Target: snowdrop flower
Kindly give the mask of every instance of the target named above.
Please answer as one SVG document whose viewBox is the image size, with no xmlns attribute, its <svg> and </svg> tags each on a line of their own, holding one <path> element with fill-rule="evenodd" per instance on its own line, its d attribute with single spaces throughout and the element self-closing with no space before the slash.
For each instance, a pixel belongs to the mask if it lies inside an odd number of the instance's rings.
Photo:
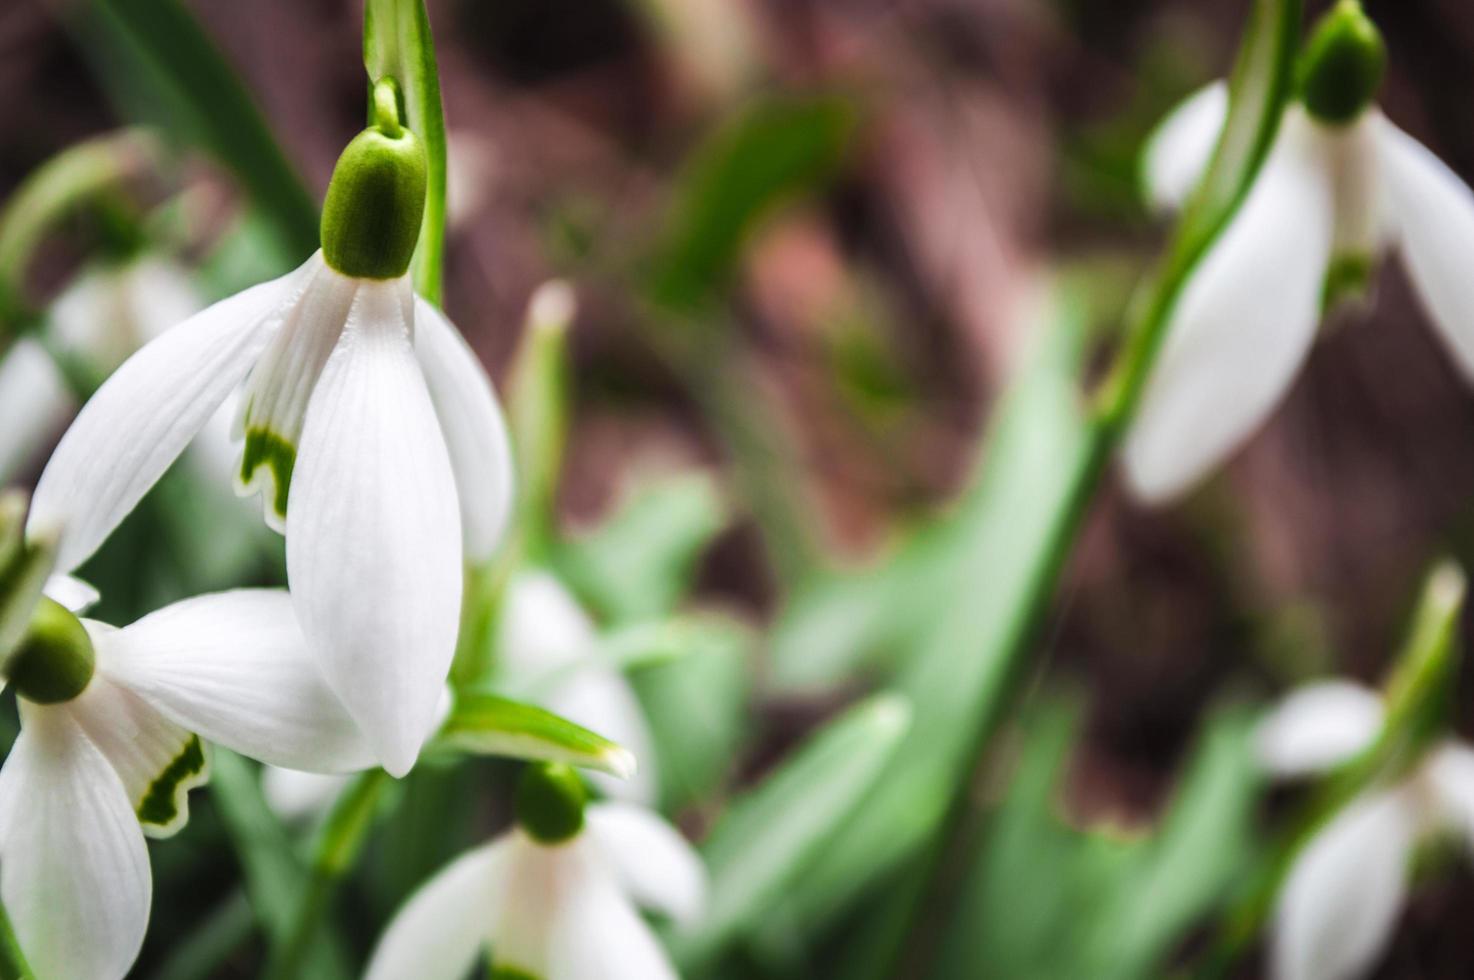
<svg viewBox="0 0 1474 980">
<path fill-rule="evenodd" d="M 517 794 L 518 825 L 503 836 L 456 859 L 419 889 L 391 922 L 368 966 L 366 980 L 459 980 L 468 974 L 483 948 L 489 952 L 493 976 L 534 980 L 660 980 L 677 976 L 658 940 L 634 908 L 638 903 L 686 924 L 700 916 L 705 903 L 706 877 L 699 859 L 679 833 L 651 812 L 627 803 L 586 804 L 577 773 L 560 765 L 532 765 L 525 772 Z"/>
<path fill-rule="evenodd" d="M 149 915 L 152 886 L 144 837 L 169 837 L 187 821 L 187 792 L 207 779 L 207 758 L 201 737 L 278 765 L 333 771 L 366 768 L 374 757 L 352 719 L 322 680 L 309 656 L 288 595 L 277 590 L 243 590 L 193 598 L 165 608 L 121 629 L 77 617 L 56 600 L 86 598 L 85 587 L 61 578 L 41 601 L 24 640 L 4 668 L 17 691 L 22 730 L 0 772 L 0 891 L 22 951 L 39 977 L 73 980 L 112 980 L 125 976 L 142 944 Z"/>
<path fill-rule="evenodd" d="M 412 767 L 437 708 L 457 640 L 464 560 L 481 561 L 494 551 L 507 516 L 512 483 L 507 434 L 489 379 L 466 342 L 436 308 L 414 296 L 407 271 L 418 234 L 425 193 L 425 156 L 418 138 L 398 124 L 391 81 L 375 88 L 377 123 L 353 139 L 340 158 L 324 206 L 321 249 L 294 272 L 231 297 L 188 319 L 137 353 L 96 393 L 61 442 L 36 488 L 31 519 L 64 525 L 58 563 L 73 568 L 97 548 L 221 404 L 243 383 L 239 429 L 245 440 L 238 479 L 243 492 L 261 490 L 267 522 L 286 535 L 287 567 L 296 613 L 326 680 L 367 735 L 383 767 L 397 777 Z"/>
<path fill-rule="evenodd" d="M 1406 896 L 1410 861 L 1416 841 L 1431 834 L 1450 831 L 1474 845 L 1474 748 L 1450 739 L 1432 747 L 1398 784 L 1373 787 L 1346 807 L 1308 842 L 1297 858 L 1279 894 L 1271 943 L 1272 975 L 1278 980 L 1347 980 L 1370 973 L 1387 944 Z M 1261 764 L 1272 774 L 1291 777 L 1323 772 L 1354 757 L 1377 738 L 1383 723 L 1383 704 L 1377 694 L 1348 681 L 1326 681 L 1298 689 L 1265 719 L 1256 733 Z"/>
<path fill-rule="evenodd" d="M 47 313 L 47 336 L 56 349 L 101 376 L 109 374 L 135 350 L 155 337 L 165 328 L 183 320 L 204 306 L 185 273 L 174 261 L 149 254 L 120 263 L 98 264 L 82 271 L 55 299 Z M 11 479 L 75 414 L 77 405 L 60 367 L 37 339 L 21 336 L 0 359 L 0 415 L 7 423 L 0 431 L 0 485 Z"/>
<path fill-rule="evenodd" d="M 1434 325 L 1464 374 L 1474 379 L 1474 280 L 1464 266 L 1474 243 L 1474 194 L 1433 154 L 1385 118 L 1372 102 L 1386 63 L 1381 37 L 1354 0 L 1342 0 L 1319 25 L 1303 56 L 1301 99 L 1287 109 L 1274 145 L 1244 203 L 1193 275 L 1175 306 L 1166 338 L 1124 447 L 1125 475 L 1134 494 L 1146 502 L 1163 501 L 1187 490 L 1247 440 L 1282 400 L 1312 346 L 1325 303 L 1366 286 L 1379 258 L 1391 247 L 1399 248 Z M 1196 186 L 1222 129 L 1228 108 L 1227 86 L 1219 82 L 1197 93 L 1165 119 L 1144 158 L 1144 177 L 1152 200 L 1161 207 L 1179 206 Z"/>
<path fill-rule="evenodd" d="M 620 669 L 598 658 L 597 628 L 578 602 L 556 578 L 543 570 L 522 571 L 509 583 L 497 627 L 496 646 L 500 678 L 513 693 L 531 695 L 547 709 L 607 737 L 629 750 L 641 765 L 628 780 L 595 773 L 589 776 L 606 795 L 653 806 L 658 786 L 654 761 L 654 740 L 637 697 Z"/>
</svg>

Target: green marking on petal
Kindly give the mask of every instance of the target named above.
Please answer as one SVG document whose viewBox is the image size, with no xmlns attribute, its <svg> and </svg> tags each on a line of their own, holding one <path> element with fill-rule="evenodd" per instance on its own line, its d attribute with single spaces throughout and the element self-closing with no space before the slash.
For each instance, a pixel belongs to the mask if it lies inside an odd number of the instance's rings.
<svg viewBox="0 0 1474 980">
<path fill-rule="evenodd" d="M 1343 254 L 1334 258 L 1328 268 L 1323 282 L 1322 303 L 1322 314 L 1327 314 L 1343 302 L 1353 302 L 1365 298 L 1370 287 L 1375 269 L 1374 260 L 1369 256 L 1361 254 Z"/>
<path fill-rule="evenodd" d="M 150 836 L 168 836 L 181 828 L 188 818 L 188 805 L 187 796 L 190 789 L 203 783 L 207 778 L 207 760 L 199 736 L 191 735 L 180 752 L 155 779 L 136 808 L 139 821 Z"/>
<path fill-rule="evenodd" d="M 282 436 L 267 429 L 249 429 L 246 434 L 240 476 L 242 484 L 247 487 L 251 486 L 257 470 L 265 465 L 270 474 L 274 489 L 268 499 L 270 507 L 279 518 L 286 520 L 290 484 L 295 463 L 296 451 L 294 444 Z"/>
</svg>

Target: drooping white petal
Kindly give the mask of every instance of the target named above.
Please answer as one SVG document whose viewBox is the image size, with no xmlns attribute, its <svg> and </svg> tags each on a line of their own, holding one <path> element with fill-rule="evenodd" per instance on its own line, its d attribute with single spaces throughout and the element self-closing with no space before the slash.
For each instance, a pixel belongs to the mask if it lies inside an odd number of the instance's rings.
<svg viewBox="0 0 1474 980">
<path fill-rule="evenodd" d="M 230 749 L 272 765 L 319 772 L 344 772 L 372 766 L 375 755 L 353 720 L 323 679 L 295 617 L 291 596 L 281 590 L 237 590 L 183 600 L 151 614 L 125 628 L 94 637 L 99 670 L 134 693 L 178 724 Z"/>
<path fill-rule="evenodd" d="M 1468 257 L 1474 247 L 1474 194 L 1460 178 L 1424 146 L 1380 116 L 1378 135 L 1393 227 L 1413 283 L 1438 332 L 1466 378 L 1474 381 L 1474 277 L 1469 274 Z"/>
<path fill-rule="evenodd" d="M 1157 211 L 1169 211 L 1178 208 L 1194 190 L 1206 169 L 1226 121 L 1228 109 L 1228 85 L 1220 80 L 1203 87 L 1174 108 L 1157 127 L 1150 137 L 1142 158 L 1142 179 L 1147 200 Z"/>
<path fill-rule="evenodd" d="M 505 870 L 511 845 L 511 838 L 503 838 L 462 855 L 419 888 L 395 916 L 377 945 L 365 974 L 365 980 L 460 980 L 465 977 L 485 944 L 490 926 L 500 913 L 505 894 Z"/>
<path fill-rule="evenodd" d="M 262 770 L 262 790 L 267 803 L 280 819 L 291 822 L 308 819 L 325 813 L 349 783 L 350 777 L 345 774 L 308 772 L 267 765 Z"/>
<path fill-rule="evenodd" d="M 77 577 L 64 574 L 51 575 L 45 584 L 44 591 L 47 596 L 70 611 L 79 614 L 94 605 L 100 598 L 98 590 L 92 585 Z"/>
<path fill-rule="evenodd" d="M 497 651 L 500 665 L 513 683 L 570 665 L 588 656 L 594 649 L 597 637 L 595 625 L 568 590 L 553 575 L 541 570 L 520 572 L 509 583 L 497 627 Z"/>
<path fill-rule="evenodd" d="M 292 306 L 270 344 L 263 351 L 242 392 L 237 428 L 244 441 L 235 489 L 242 496 L 261 493 L 264 520 L 277 531 L 284 532 L 292 474 L 297 459 L 305 417 L 319 377 L 337 343 L 363 281 L 343 275 L 327 265 L 318 252 L 302 267 L 307 283 L 299 300 Z"/>
<path fill-rule="evenodd" d="M 1263 718 L 1255 732 L 1255 744 L 1260 763 L 1266 771 L 1281 776 L 1298 776 L 1324 771 L 1346 761 L 1370 745 L 1383 725 L 1383 706 L 1378 694 L 1348 681 L 1332 680 L 1308 685 L 1294 691 Z"/>
<path fill-rule="evenodd" d="M 137 504 L 250 369 L 279 319 L 275 314 L 290 304 L 301 277 L 293 273 L 219 302 L 172 329 L 131 357 L 95 394 L 62 439 L 42 475 L 33 498 L 28 529 L 56 527 L 64 529 L 56 567 L 69 572 L 86 559 Z"/>
<path fill-rule="evenodd" d="M 1462 743 L 1449 742 L 1434 751 L 1426 764 L 1426 773 L 1433 790 L 1440 817 L 1457 832 L 1468 846 L 1474 849 L 1474 749 Z"/>
<path fill-rule="evenodd" d="M 358 722 L 386 770 L 400 776 L 412 766 L 433 719 L 454 652 L 459 622 L 463 570 L 460 520 L 455 484 L 445 443 L 411 343 L 411 297 L 407 280 L 361 284 L 339 343 L 322 372 L 306 418 L 287 519 L 287 565 L 298 617 L 328 682 Z"/>
<path fill-rule="evenodd" d="M 0 359 L 0 423 L 0 485 L 8 483 L 40 453 L 50 439 L 59 433 L 75 409 L 75 403 L 62 374 L 45 350 L 33 339 L 22 337 L 14 342 Z"/>
<path fill-rule="evenodd" d="M 1275 146 L 1242 207 L 1191 276 L 1170 317 L 1168 332 L 1122 450 L 1128 487 L 1144 502 L 1159 502 L 1184 492 L 1252 435 L 1282 399 L 1312 345 L 1320 312 L 1322 282 L 1330 257 L 1333 218 L 1330 185 L 1322 157 L 1320 137 L 1301 110 L 1288 110 Z"/>
<path fill-rule="evenodd" d="M 441 425 L 455 475 L 467 561 L 474 563 L 490 559 L 501 540 L 511 511 L 515 482 L 509 434 L 493 386 L 482 364 L 456 328 L 433 305 L 418 297 L 415 304 L 415 350 Z"/>
<path fill-rule="evenodd" d="M 638 904 L 657 911 L 682 924 L 689 924 L 699 919 L 705 907 L 707 878 L 704 866 L 693 848 L 674 827 L 646 808 L 623 803 L 611 802 L 591 805 L 586 812 L 587 831 L 616 874 L 621 885 Z"/>
<path fill-rule="evenodd" d="M 515 969 L 546 980 L 555 980 L 550 968 L 555 920 L 570 895 L 586 887 L 588 880 L 598 872 L 597 856 L 589 851 L 587 837 L 581 835 L 562 845 L 548 847 L 535 842 L 518 827 L 507 836 L 508 848 L 504 879 L 505 895 L 515 896 L 515 900 L 502 902 L 489 930 L 492 963 L 498 967 Z"/>
<path fill-rule="evenodd" d="M 1416 814 L 1407 796 L 1395 791 L 1375 794 L 1352 803 L 1304 847 L 1282 887 L 1276 910 L 1271 947 L 1272 974 L 1278 980 L 1345 980 L 1367 974 L 1386 945 L 1405 897 L 1407 866 L 1416 828 Z"/>
<path fill-rule="evenodd" d="M 550 940 L 550 953 L 547 980 L 678 980 L 678 976 L 663 949 L 651 930 L 613 880 L 601 873 L 583 877 L 576 887 L 564 891 Z"/>
<path fill-rule="evenodd" d="M 566 671 L 555 688 L 543 700 L 548 709 L 615 742 L 633 756 L 638 765 L 626 779 L 603 773 L 589 773 L 588 777 L 606 796 L 652 806 L 655 802 L 659 784 L 654 738 L 639 700 L 626 677 L 616 669 L 596 661 Z"/>
<path fill-rule="evenodd" d="M 188 792 L 208 780 L 208 767 L 204 748 L 196 735 L 164 717 L 148 703 L 98 670 L 82 694 L 62 707 L 115 768 L 144 832 L 153 837 L 169 837 L 185 825 L 189 817 Z M 95 643 L 116 633 L 90 628 Z"/>
<path fill-rule="evenodd" d="M 37 977 L 73 980 L 120 980 L 136 958 L 145 934 L 151 902 L 151 880 L 145 841 L 120 780 L 107 760 L 62 711 L 22 704 L 23 729 L 0 773 L 0 893 L 24 954 Z"/>
<path fill-rule="evenodd" d="M 1383 166 L 1379 144 L 1384 121 L 1377 110 L 1370 109 L 1351 125 L 1343 127 L 1320 127 L 1327 145 L 1327 157 L 1331 172 L 1335 213 L 1333 253 L 1337 258 L 1353 258 L 1369 262 L 1381 254 L 1390 232 Z"/>
</svg>

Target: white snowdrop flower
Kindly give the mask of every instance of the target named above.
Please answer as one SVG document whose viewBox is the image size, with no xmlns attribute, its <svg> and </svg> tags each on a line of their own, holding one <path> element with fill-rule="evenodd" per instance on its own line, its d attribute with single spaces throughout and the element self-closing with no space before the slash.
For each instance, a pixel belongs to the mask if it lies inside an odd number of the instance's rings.
<svg viewBox="0 0 1474 980">
<path fill-rule="evenodd" d="M 77 617 L 56 600 L 90 599 L 85 585 L 59 578 L 39 607 L 24 640 L 4 668 L 17 693 L 22 729 L 0 772 L 0 892 L 22 951 L 38 977 L 74 980 L 115 980 L 126 975 L 144 940 L 151 900 L 151 880 L 144 838 L 170 836 L 187 821 L 187 792 L 207 779 L 207 757 L 201 738 L 278 765 L 325 771 L 357 770 L 372 765 L 373 753 L 310 659 L 288 595 L 277 590 L 241 590 L 183 600 L 120 629 Z"/>
<path fill-rule="evenodd" d="M 408 274 L 424 201 L 425 167 L 422 145 L 393 117 L 393 94 L 380 83 L 378 124 L 355 137 L 339 160 L 323 209 L 323 248 L 294 272 L 226 299 L 180 324 L 130 358 L 87 404 L 56 450 L 35 491 L 31 519 L 65 526 L 57 562 L 72 569 L 97 548 L 226 399 L 243 384 L 239 430 L 245 441 L 238 476 L 243 492 L 261 490 L 267 522 L 286 535 L 287 569 L 297 615 L 325 678 L 369 738 L 383 767 L 398 777 L 412 767 L 436 711 L 458 633 L 464 561 L 483 561 L 494 551 L 507 518 L 513 483 L 507 433 L 490 381 L 470 348 L 438 309 L 414 296 Z"/>
<path fill-rule="evenodd" d="M 1449 739 L 1432 747 L 1398 784 L 1376 786 L 1348 805 L 1309 841 L 1297 857 L 1279 893 L 1271 940 L 1271 968 L 1275 980 L 1347 980 L 1369 974 L 1388 944 L 1406 895 L 1410 861 L 1416 841 L 1430 834 L 1451 832 L 1474 845 L 1474 747 Z M 1267 772 L 1291 778 L 1321 772 L 1347 761 L 1372 744 L 1383 727 L 1383 703 L 1376 693 L 1346 681 L 1325 681 L 1296 690 L 1262 722 L 1256 734 L 1259 757 Z"/>
<path fill-rule="evenodd" d="M 649 811 L 629 803 L 615 802 L 585 805 L 579 776 L 565 766 L 530 765 L 517 792 L 518 827 L 457 859 L 418 889 L 389 925 L 369 964 L 366 980 L 459 980 L 468 974 L 481 951 L 488 953 L 494 976 L 532 980 L 668 980 L 677 976 L 657 938 L 635 909 L 639 904 L 686 924 L 701 916 L 706 901 L 706 875 L 699 858 L 677 830 Z"/>
<path fill-rule="evenodd" d="M 1311 349 L 1326 302 L 1365 286 L 1383 252 L 1398 247 L 1435 328 L 1464 374 L 1474 380 L 1474 278 L 1467 274 L 1465 258 L 1474 246 L 1474 193 L 1433 154 L 1385 118 L 1371 102 L 1386 61 L 1380 36 L 1354 0 L 1342 0 L 1322 22 L 1304 54 L 1302 99 L 1287 109 L 1274 145 L 1242 206 L 1189 280 L 1173 311 L 1165 340 L 1124 445 L 1125 476 L 1134 495 L 1147 502 L 1163 501 L 1186 491 L 1245 442 L 1280 403 Z M 1150 198 L 1160 207 L 1179 206 L 1195 188 L 1222 130 L 1228 107 L 1227 86 L 1220 81 L 1192 96 L 1160 125 L 1144 156 L 1144 178 Z"/>
<path fill-rule="evenodd" d="M 640 766 L 627 780 L 596 773 L 589 776 L 606 795 L 647 805 L 654 804 L 658 787 L 654 740 L 638 699 L 621 670 L 599 658 L 597 627 L 559 580 L 544 570 L 531 570 L 518 573 L 508 585 L 498 622 L 496 642 L 499 678 L 513 694 L 530 696 L 549 710 L 610 739 L 632 752 Z"/>
<path fill-rule="evenodd" d="M 261 774 L 263 795 L 271 808 L 283 821 L 296 822 L 308 820 L 326 812 L 351 781 L 349 775 L 334 773 L 319 773 L 269 766 L 265 766 Z"/>
<path fill-rule="evenodd" d="M 180 322 L 204 306 L 184 270 L 174 262 L 152 253 L 118 263 L 98 264 L 84 269 L 54 300 L 47 313 L 47 335 L 54 348 L 101 376 L 109 374 L 134 351 L 172 325 Z M 0 485 L 13 478 L 74 415 L 78 406 L 62 372 L 40 341 L 22 336 L 0 359 L 0 417 L 7 421 L 0 429 Z"/>
</svg>

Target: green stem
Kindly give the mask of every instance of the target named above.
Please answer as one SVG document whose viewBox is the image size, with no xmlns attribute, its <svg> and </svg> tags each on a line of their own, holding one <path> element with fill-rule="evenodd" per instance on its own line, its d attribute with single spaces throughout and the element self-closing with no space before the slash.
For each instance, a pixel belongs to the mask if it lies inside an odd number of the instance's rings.
<svg viewBox="0 0 1474 980">
<path fill-rule="evenodd" d="M 36 980 L 19 945 L 4 906 L 0 903 L 0 980 Z"/>
<path fill-rule="evenodd" d="M 339 883 L 352 867 L 372 825 L 382 793 L 389 784 L 389 777 L 382 769 L 373 769 L 359 774 L 339 796 L 318 834 L 307 879 L 284 939 L 273 951 L 266 975 L 277 980 L 286 980 L 301 976 L 321 924 L 326 916 Z"/>
</svg>

